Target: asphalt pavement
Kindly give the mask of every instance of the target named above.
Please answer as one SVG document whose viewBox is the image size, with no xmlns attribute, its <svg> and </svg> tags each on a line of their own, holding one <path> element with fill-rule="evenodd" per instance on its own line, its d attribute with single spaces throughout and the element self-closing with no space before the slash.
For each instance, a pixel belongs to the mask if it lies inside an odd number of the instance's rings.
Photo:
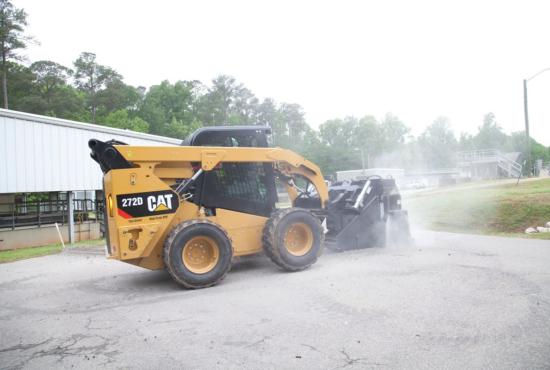
<svg viewBox="0 0 550 370">
<path fill-rule="evenodd" d="M 545 241 L 416 231 L 415 246 L 395 248 L 376 248 L 335 254 L 325 253 L 311 269 L 296 273 L 280 272 L 263 256 L 239 259 L 224 281 L 216 287 L 196 291 L 180 289 L 164 271 L 153 272 L 115 261 L 110 261 L 94 251 L 75 251 L 0 265 L 0 368 L 44 368 L 251 369 L 338 369 L 400 368 L 409 369 L 550 369 L 550 241 Z"/>
</svg>

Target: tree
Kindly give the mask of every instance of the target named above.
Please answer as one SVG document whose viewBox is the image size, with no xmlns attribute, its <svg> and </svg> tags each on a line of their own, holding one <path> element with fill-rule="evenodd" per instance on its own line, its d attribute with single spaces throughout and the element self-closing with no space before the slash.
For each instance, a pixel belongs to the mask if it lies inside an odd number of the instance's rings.
<svg viewBox="0 0 550 370">
<path fill-rule="evenodd" d="M 104 120 L 104 124 L 107 126 L 136 131 L 143 132 L 149 132 L 149 124 L 141 118 L 137 117 L 130 118 L 127 110 L 122 109 L 117 111 L 109 113 Z"/>
<path fill-rule="evenodd" d="M 405 143 L 405 136 L 410 130 L 395 116 L 388 113 L 380 123 L 372 116 L 366 116 L 360 119 L 349 117 L 327 121 L 320 126 L 320 132 L 321 140 L 327 144 L 333 156 L 337 157 L 341 168 L 352 169 L 362 168 L 362 156 L 370 167 L 375 161 L 378 165 L 391 166 L 400 165 L 402 157 L 401 153 Z"/>
<path fill-rule="evenodd" d="M 506 151 L 518 152 L 522 152 L 524 155 L 525 153 L 526 141 L 526 136 L 524 131 L 520 131 L 516 132 L 512 132 L 507 143 Z M 533 142 L 532 140 L 531 145 Z"/>
<path fill-rule="evenodd" d="M 353 117 L 348 117 L 344 119 L 335 119 L 329 120 L 320 125 L 319 129 L 320 133 L 321 140 L 325 143 L 330 146 L 352 146 L 350 141 L 353 136 L 353 132 L 355 128 L 356 124 L 356 119 Z"/>
<path fill-rule="evenodd" d="M 124 109 L 134 113 L 138 108 L 138 104 L 142 96 L 138 88 L 125 84 L 122 80 L 116 79 L 105 84 L 105 88 L 97 92 L 96 99 L 97 107 L 97 111 L 96 115 L 100 117 L 108 115 L 109 113 Z"/>
<path fill-rule="evenodd" d="M 508 136 L 503 132 L 501 128 L 496 121 L 494 113 L 487 113 L 484 117 L 483 121 L 483 125 L 478 128 L 478 132 L 473 138 L 475 145 L 476 149 L 504 149 L 507 144 Z"/>
<path fill-rule="evenodd" d="M 256 121 L 255 123 L 261 126 L 267 126 L 271 128 L 271 145 L 276 146 L 281 146 L 280 138 L 286 136 L 286 126 L 279 118 L 279 113 L 276 102 L 270 98 L 266 98 L 257 106 L 255 116 L 256 114 Z"/>
<path fill-rule="evenodd" d="M 154 134 L 165 135 L 182 139 L 189 133 L 189 128 L 195 128 L 201 126 L 200 122 L 197 117 L 196 109 L 197 103 L 197 92 L 201 87 L 197 81 L 179 81 L 172 85 L 169 81 L 164 81 L 159 85 L 152 86 L 146 94 L 139 110 L 139 116 L 150 124 L 150 132 Z"/>
<path fill-rule="evenodd" d="M 95 123 L 98 104 L 98 93 L 108 85 L 122 80 L 122 76 L 110 67 L 101 65 L 96 62 L 96 54 L 88 52 L 83 52 L 74 63 L 75 69 L 75 82 L 77 87 L 86 94 L 88 109 L 90 110 L 91 114 L 92 123 Z"/>
<path fill-rule="evenodd" d="M 259 102 L 258 98 L 247 88 L 243 88 L 238 90 L 234 102 L 229 119 L 229 123 L 233 125 L 238 125 L 257 124 L 257 114 L 258 110 Z"/>
<path fill-rule="evenodd" d="M 329 146 L 321 140 L 319 133 L 310 128 L 304 138 L 303 144 L 298 148 L 298 152 L 306 158 L 312 161 L 321 168 L 323 175 L 328 176 L 335 173 L 337 170 L 350 169 L 348 168 L 342 167 L 342 157 L 338 155 L 346 153 L 341 153 L 341 149 Z M 346 160 L 344 166 L 348 163 Z"/>
<path fill-rule="evenodd" d="M 212 84 L 205 95 L 203 95 L 199 101 L 199 119 L 206 125 L 256 124 L 257 119 L 257 115 L 259 107 L 259 101 L 252 92 L 241 84 L 236 82 L 235 78 L 225 75 L 220 75 L 212 80 Z"/>
<path fill-rule="evenodd" d="M 465 132 L 461 132 L 458 144 L 459 150 L 464 151 L 476 150 L 475 149 L 475 144 L 473 135 L 469 134 Z"/>
<path fill-rule="evenodd" d="M 381 153 L 380 139 L 381 131 L 381 126 L 373 116 L 366 116 L 360 119 L 353 117 L 347 117 L 343 119 L 335 119 L 327 121 L 319 127 L 321 141 L 326 144 L 325 150 L 329 156 L 322 156 L 323 160 L 322 165 L 329 171 L 333 172 L 337 170 L 354 169 L 362 168 L 363 160 L 368 161 L 368 159 Z M 365 163 L 367 166 L 371 163 Z"/>
<path fill-rule="evenodd" d="M 277 128 L 273 125 L 277 119 L 277 106 L 274 100 L 270 98 L 266 98 L 257 106 L 256 111 L 256 122 L 258 125 L 271 127 L 274 132 Z"/>
<path fill-rule="evenodd" d="M 87 120 L 84 103 L 84 96 L 69 84 L 68 80 L 72 73 L 70 69 L 51 61 L 39 61 L 32 64 L 28 68 L 16 63 L 10 63 L 9 69 L 11 72 L 11 76 L 8 82 L 8 87 L 10 94 L 11 105 L 13 109 L 32 113 L 52 116 L 70 119 Z"/>
<path fill-rule="evenodd" d="M 90 114 L 86 109 L 86 96 L 70 85 L 64 85 L 58 87 L 52 97 L 46 111 L 41 114 L 62 118 L 86 122 L 90 122 Z"/>
<path fill-rule="evenodd" d="M 525 131 L 519 131 L 517 132 L 513 132 L 509 137 L 508 144 L 506 148 L 507 151 L 516 152 L 521 152 L 523 155 L 523 159 L 528 158 L 525 155 L 526 151 L 525 136 Z M 550 162 L 550 147 L 545 147 L 539 143 L 531 137 L 530 140 L 531 158 L 534 160 L 538 159 L 542 159 L 544 163 Z M 525 174 L 528 174 L 528 169 L 524 168 Z"/>
<path fill-rule="evenodd" d="M 288 147 L 288 148 L 297 150 L 301 145 L 306 135 L 311 134 L 310 128 L 306 122 L 305 115 L 301 106 L 297 104 L 282 103 L 278 111 L 278 126 L 286 127 L 286 132 L 288 132 L 288 138 L 279 138 L 280 145 Z"/>
<path fill-rule="evenodd" d="M 418 140 L 424 159 L 429 168 L 437 169 L 453 167 L 455 163 L 455 154 L 458 144 L 453 132 L 452 132 L 448 118 L 444 117 L 438 117 L 420 136 Z"/>
<path fill-rule="evenodd" d="M 17 50 L 26 48 L 26 43 L 31 39 L 23 34 L 25 26 L 27 26 L 27 15 L 23 9 L 18 9 L 8 0 L 0 0 L 0 45 L 2 76 L 3 106 L 8 110 L 8 88 L 7 84 L 8 66 L 8 61 L 13 60 L 19 60 L 22 58 L 17 54 Z"/>
<path fill-rule="evenodd" d="M 68 83 L 68 79 L 75 73 L 69 68 L 55 62 L 47 60 L 40 60 L 42 61 L 33 62 L 29 67 L 33 74 L 35 75 L 36 83 L 41 86 L 46 94 L 50 91 L 61 85 L 65 85 Z"/>
<path fill-rule="evenodd" d="M 10 106 L 12 109 L 21 110 L 21 103 L 24 98 L 30 94 L 34 86 L 34 76 L 30 68 L 15 62 L 7 62 L 7 69 L 10 73 L 10 77 L 7 81 L 7 90 L 9 93 Z"/>
<path fill-rule="evenodd" d="M 210 125 L 220 124 L 225 125 L 229 123 L 230 114 L 234 104 L 235 98 L 238 93 L 244 87 L 240 84 L 237 84 L 235 78 L 225 75 L 221 75 L 212 80 L 212 87 L 208 89 L 208 92 L 201 100 L 202 119 L 205 124 Z"/>
<path fill-rule="evenodd" d="M 30 69 L 34 76 L 34 87 L 42 97 L 43 97 L 47 104 L 51 104 L 51 100 L 57 89 L 67 85 L 67 81 L 73 74 L 72 70 L 57 63 L 50 61 L 43 60 L 31 64 Z"/>
<path fill-rule="evenodd" d="M 404 144 L 406 136 L 410 131 L 410 129 L 404 125 L 402 121 L 396 116 L 391 113 L 387 113 L 381 122 L 381 142 L 383 145 L 383 151 L 388 152 L 394 151 Z"/>
</svg>

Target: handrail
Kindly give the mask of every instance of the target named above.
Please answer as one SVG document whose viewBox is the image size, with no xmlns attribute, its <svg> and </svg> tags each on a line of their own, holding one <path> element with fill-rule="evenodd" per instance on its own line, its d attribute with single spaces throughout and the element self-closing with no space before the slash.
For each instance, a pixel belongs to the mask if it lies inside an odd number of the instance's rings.
<svg viewBox="0 0 550 370">
<path fill-rule="evenodd" d="M 490 159 L 495 158 L 501 155 L 500 151 L 496 149 L 480 149 L 482 150 L 477 150 L 465 151 L 457 152 L 457 156 L 460 161 L 465 162 L 469 162 L 484 159 Z"/>
<path fill-rule="evenodd" d="M 498 166 L 508 172 L 509 175 L 515 177 L 521 175 L 523 167 L 522 165 L 518 163 L 503 156 L 504 157 L 501 157 L 499 161 Z"/>
<path fill-rule="evenodd" d="M 501 154 L 499 159 L 503 161 L 508 163 L 515 168 L 520 170 L 522 169 L 522 165 L 515 161 Z"/>
</svg>

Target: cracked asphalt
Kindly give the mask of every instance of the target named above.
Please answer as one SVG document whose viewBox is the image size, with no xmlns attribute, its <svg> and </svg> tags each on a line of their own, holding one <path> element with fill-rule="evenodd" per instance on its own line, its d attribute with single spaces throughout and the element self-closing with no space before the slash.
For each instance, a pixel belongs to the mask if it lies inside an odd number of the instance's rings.
<svg viewBox="0 0 550 370">
<path fill-rule="evenodd" d="M 223 283 L 213 288 L 195 291 L 180 289 L 164 271 L 151 272 L 119 262 L 106 260 L 102 255 L 77 251 L 0 265 L 0 368 L 123 368 L 249 369 L 314 368 L 323 369 L 352 368 L 550 369 L 550 242 L 544 241 L 417 231 L 415 247 L 371 249 L 335 254 L 326 253 L 311 269 L 296 273 L 281 273 L 263 256 L 238 260 Z"/>
</svg>

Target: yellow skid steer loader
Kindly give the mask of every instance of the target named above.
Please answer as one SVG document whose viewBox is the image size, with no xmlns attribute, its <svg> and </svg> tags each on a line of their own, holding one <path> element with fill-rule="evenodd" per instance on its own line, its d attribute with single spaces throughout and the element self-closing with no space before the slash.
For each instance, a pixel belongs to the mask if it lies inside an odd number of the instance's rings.
<svg viewBox="0 0 550 370">
<path fill-rule="evenodd" d="M 197 130 L 178 147 L 129 146 L 121 142 L 90 140 L 91 156 L 100 166 L 104 174 L 105 218 L 108 257 L 150 269 L 166 269 L 175 281 L 187 288 L 203 288 L 219 283 L 230 270 L 232 258 L 264 252 L 281 269 L 289 271 L 303 270 L 313 264 L 322 253 L 325 241 L 324 220 L 328 228 L 327 237 L 337 249 L 357 248 L 386 244 L 385 227 L 390 218 L 408 234 L 407 214 L 401 210 L 400 196 L 393 180 L 374 178 L 354 187 L 339 187 L 329 192 L 319 167 L 290 150 L 268 147 L 269 128 L 256 126 L 232 126 L 227 127 L 208 127 Z"/>
</svg>

